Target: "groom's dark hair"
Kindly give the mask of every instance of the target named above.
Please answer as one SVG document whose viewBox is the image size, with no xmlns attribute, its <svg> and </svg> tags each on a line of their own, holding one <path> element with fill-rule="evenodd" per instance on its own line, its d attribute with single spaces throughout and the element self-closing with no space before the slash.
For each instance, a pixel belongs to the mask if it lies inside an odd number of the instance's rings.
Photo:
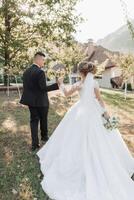
<svg viewBox="0 0 134 200">
<path fill-rule="evenodd" d="M 38 55 L 41 56 L 46 57 L 46 56 L 43 52 L 39 51 L 35 53 L 34 58 Z"/>
</svg>

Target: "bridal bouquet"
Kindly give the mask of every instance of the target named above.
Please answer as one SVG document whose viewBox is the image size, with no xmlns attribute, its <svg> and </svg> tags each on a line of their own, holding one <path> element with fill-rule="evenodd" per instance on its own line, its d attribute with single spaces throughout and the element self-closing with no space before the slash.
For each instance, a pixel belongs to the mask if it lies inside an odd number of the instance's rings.
<svg viewBox="0 0 134 200">
<path fill-rule="evenodd" d="M 105 119 L 103 116 L 103 124 L 106 129 L 111 130 L 116 129 L 118 127 L 119 123 L 119 118 L 113 116 L 113 117 L 108 118 L 110 119 Z"/>
</svg>

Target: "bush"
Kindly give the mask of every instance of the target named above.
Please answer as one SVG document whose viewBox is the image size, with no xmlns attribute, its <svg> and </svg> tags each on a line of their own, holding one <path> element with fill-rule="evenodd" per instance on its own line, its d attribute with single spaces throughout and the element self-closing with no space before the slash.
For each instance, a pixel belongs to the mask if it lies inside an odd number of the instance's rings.
<svg viewBox="0 0 134 200">
<path fill-rule="evenodd" d="M 64 80 L 64 83 L 69 83 L 69 77 L 66 73 Z"/>
<path fill-rule="evenodd" d="M 128 83 L 127 85 L 127 89 L 128 91 L 132 91 L 132 87 L 131 83 Z M 125 89 L 125 84 L 124 82 L 122 89 Z"/>
<path fill-rule="evenodd" d="M 0 75 L 0 84 L 4 83 L 3 82 L 3 77 L 4 76 Z"/>
<path fill-rule="evenodd" d="M 16 83 L 15 76 L 10 76 L 10 81 L 11 85 L 12 83 Z M 20 76 L 17 76 L 17 83 L 22 83 L 23 81 L 22 80 L 22 76 L 18 75 Z M 4 82 L 3 77 L 4 76 L 0 74 L 0 84 L 3 84 Z"/>
<path fill-rule="evenodd" d="M 22 83 L 23 81 L 22 80 L 22 76 L 16 76 L 17 80 L 17 83 Z M 10 83 L 16 83 L 16 81 L 15 76 L 11 76 L 10 79 Z"/>
</svg>

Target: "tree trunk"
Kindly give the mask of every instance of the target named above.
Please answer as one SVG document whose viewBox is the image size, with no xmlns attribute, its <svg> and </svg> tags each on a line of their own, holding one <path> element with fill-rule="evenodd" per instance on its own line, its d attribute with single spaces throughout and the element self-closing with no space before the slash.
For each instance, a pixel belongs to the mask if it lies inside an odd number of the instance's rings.
<svg viewBox="0 0 134 200">
<path fill-rule="evenodd" d="M 8 48 L 5 47 L 5 63 L 6 69 L 4 69 L 4 86 L 8 86 L 8 83 L 10 86 L 10 82 L 8 80 L 8 71 L 9 61 L 9 57 Z"/>
<path fill-rule="evenodd" d="M 127 81 L 125 81 L 125 86 L 124 93 L 125 101 L 127 97 Z"/>
<path fill-rule="evenodd" d="M 4 43 L 5 49 L 4 47 L 5 54 L 4 52 L 5 56 L 4 54 L 5 58 L 5 65 L 6 69 L 4 71 L 4 85 L 7 86 L 8 84 L 10 85 L 10 82 L 9 84 L 8 82 L 8 68 L 10 64 L 10 55 L 9 48 L 10 38 L 11 24 L 10 22 L 11 18 L 9 8 L 8 0 L 4 0 L 3 2 L 4 6 L 4 10 L 5 26 L 5 38 Z"/>
<path fill-rule="evenodd" d="M 4 82 L 4 86 L 8 86 L 8 76 L 4 71 L 4 77 L 3 75 Z"/>
</svg>

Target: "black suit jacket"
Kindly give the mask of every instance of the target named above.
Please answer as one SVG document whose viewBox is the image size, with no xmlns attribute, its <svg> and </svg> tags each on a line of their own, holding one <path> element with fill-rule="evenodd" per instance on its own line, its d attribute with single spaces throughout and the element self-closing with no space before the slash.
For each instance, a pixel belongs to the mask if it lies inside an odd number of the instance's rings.
<svg viewBox="0 0 134 200">
<path fill-rule="evenodd" d="M 56 83 L 49 86 L 46 85 L 46 79 L 44 71 L 37 66 L 37 65 L 34 64 L 24 72 L 23 77 L 23 93 L 20 102 L 22 104 L 35 107 L 41 107 L 43 106 L 48 107 L 49 105 L 48 95 L 47 92 L 59 89 L 58 84 Z"/>
</svg>

